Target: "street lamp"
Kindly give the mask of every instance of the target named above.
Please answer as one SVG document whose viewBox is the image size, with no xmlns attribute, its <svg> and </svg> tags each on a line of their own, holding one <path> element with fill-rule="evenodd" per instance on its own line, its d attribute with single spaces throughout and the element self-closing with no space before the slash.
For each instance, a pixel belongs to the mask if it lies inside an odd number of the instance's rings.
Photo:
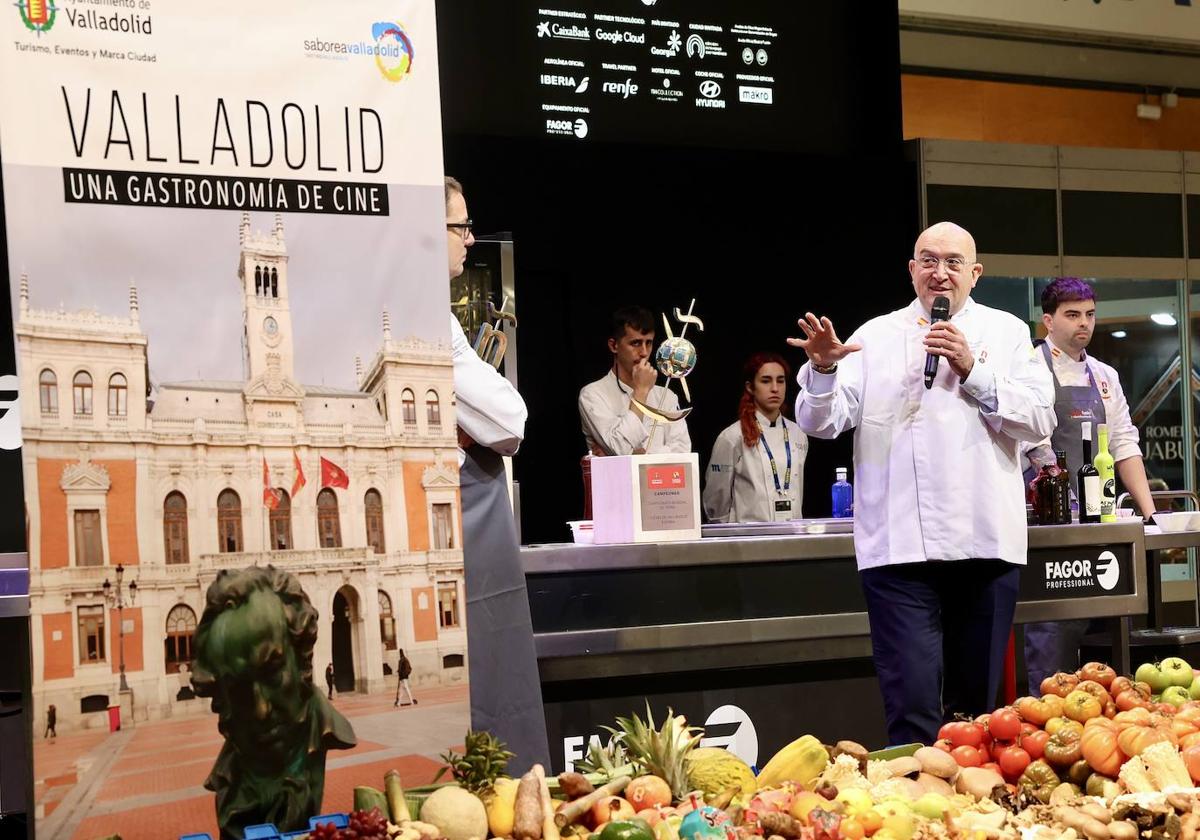
<svg viewBox="0 0 1200 840">
<path fill-rule="evenodd" d="M 119 671 L 120 675 L 119 692 L 129 692 L 125 671 L 124 647 L 123 609 L 126 604 L 126 595 L 130 606 L 135 602 L 137 593 L 137 581 L 130 581 L 127 593 L 123 592 L 122 585 L 124 570 L 123 565 L 116 566 L 116 580 L 115 591 L 109 580 L 105 578 L 102 587 L 106 603 L 110 606 L 116 606 L 118 611 L 119 633 Z"/>
</svg>

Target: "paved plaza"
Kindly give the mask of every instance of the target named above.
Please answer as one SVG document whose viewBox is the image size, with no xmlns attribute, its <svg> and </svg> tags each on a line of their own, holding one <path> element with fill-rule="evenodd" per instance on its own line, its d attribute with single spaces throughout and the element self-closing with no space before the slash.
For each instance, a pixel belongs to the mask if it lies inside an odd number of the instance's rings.
<svg viewBox="0 0 1200 840">
<path fill-rule="evenodd" d="M 52 741 L 37 739 L 33 751 L 38 839 L 93 840 L 119 833 L 123 840 L 170 840 L 188 832 L 208 832 L 214 839 L 218 836 L 213 794 L 202 787 L 223 741 L 216 729 L 216 715 L 207 714 L 127 726 L 117 733 L 87 731 L 63 735 Z M 470 711 L 466 684 L 418 691 L 419 705 L 394 708 L 392 694 L 349 694 L 336 696 L 333 705 L 349 719 L 359 740 L 355 749 L 328 753 L 323 812 L 351 810 L 354 786 L 367 785 L 383 789 L 386 770 L 398 769 L 406 788 L 430 783 L 441 766 L 438 756 L 451 746 L 461 751 Z"/>
</svg>

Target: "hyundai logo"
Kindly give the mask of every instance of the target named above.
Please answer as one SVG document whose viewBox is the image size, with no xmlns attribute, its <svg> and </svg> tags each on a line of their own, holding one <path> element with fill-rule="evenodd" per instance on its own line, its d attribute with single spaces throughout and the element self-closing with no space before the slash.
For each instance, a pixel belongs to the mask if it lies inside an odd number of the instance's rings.
<svg viewBox="0 0 1200 840">
<path fill-rule="evenodd" d="M 721 88 L 719 83 L 713 80 L 706 80 L 699 86 L 699 91 L 705 98 L 712 99 L 721 95 Z"/>
</svg>

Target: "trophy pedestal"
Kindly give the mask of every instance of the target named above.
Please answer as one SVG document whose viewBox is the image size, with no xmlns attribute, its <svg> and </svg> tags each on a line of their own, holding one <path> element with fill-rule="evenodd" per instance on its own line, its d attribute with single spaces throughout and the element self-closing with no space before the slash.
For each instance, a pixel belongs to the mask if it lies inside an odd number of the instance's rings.
<svg viewBox="0 0 1200 840">
<path fill-rule="evenodd" d="M 680 541 L 701 539 L 699 465 L 697 453 L 595 457 L 591 459 L 592 508 L 594 527 L 594 542 L 598 544 Z"/>
</svg>

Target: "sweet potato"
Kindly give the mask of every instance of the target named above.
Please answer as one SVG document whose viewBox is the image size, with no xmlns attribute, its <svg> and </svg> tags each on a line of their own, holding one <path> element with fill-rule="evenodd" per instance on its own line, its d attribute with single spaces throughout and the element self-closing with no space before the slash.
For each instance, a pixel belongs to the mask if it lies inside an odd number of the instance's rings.
<svg viewBox="0 0 1200 840">
<path fill-rule="evenodd" d="M 518 788 L 514 809 L 513 840 L 541 840 L 543 825 L 541 784 L 536 774 L 531 771 L 522 776 Z"/>
</svg>

